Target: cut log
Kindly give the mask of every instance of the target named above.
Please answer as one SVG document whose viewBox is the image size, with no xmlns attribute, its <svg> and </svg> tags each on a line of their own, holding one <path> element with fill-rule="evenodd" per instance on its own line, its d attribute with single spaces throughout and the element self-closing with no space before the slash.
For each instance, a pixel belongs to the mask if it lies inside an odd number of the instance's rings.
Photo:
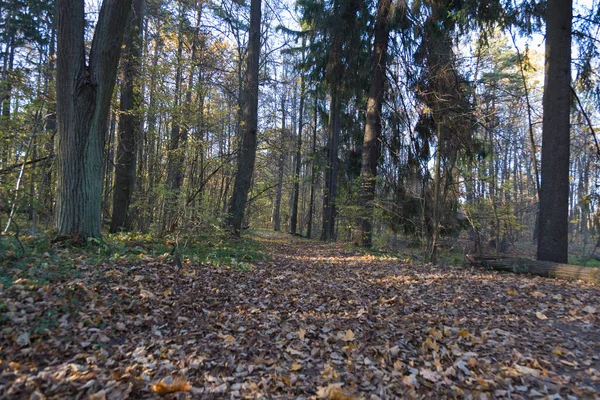
<svg viewBox="0 0 600 400">
<path fill-rule="evenodd" d="M 593 283 L 600 283 L 600 268 L 588 267 L 568 264 L 564 264 L 520 258 L 481 257 L 474 255 L 466 255 L 467 259 L 475 266 L 490 268 L 496 270 L 511 272 L 519 274 L 530 274 L 545 277 L 573 280 L 580 280 Z"/>
</svg>

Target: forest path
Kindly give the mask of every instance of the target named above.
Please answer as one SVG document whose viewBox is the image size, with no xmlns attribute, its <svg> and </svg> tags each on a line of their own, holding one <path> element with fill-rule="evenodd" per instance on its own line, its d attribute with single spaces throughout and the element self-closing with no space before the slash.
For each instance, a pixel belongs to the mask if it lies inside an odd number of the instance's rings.
<svg viewBox="0 0 600 400">
<path fill-rule="evenodd" d="M 0 339 L 0 397 L 19 398 L 36 393 L 57 398 L 89 396 L 93 399 L 152 398 L 163 392 L 177 398 L 320 398 L 339 399 L 362 398 L 479 398 L 528 398 L 559 394 L 592 399 L 600 389 L 599 288 L 585 284 L 454 267 L 409 264 L 393 258 L 367 255 L 342 244 L 327 244 L 286 235 L 262 232 L 255 237 L 272 253 L 273 261 L 254 265 L 250 271 L 206 265 L 187 265 L 179 271 L 159 261 L 148 261 L 135 265 L 120 263 L 100 266 L 74 281 L 37 289 L 24 284 L 6 289 L 5 318 L 14 322 Z M 57 324 L 41 323 L 51 316 Z"/>
</svg>

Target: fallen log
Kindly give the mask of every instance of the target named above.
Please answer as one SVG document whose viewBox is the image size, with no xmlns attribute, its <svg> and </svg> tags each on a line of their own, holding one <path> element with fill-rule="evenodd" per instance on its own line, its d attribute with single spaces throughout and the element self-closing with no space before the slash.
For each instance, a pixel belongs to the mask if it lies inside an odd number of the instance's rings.
<svg viewBox="0 0 600 400">
<path fill-rule="evenodd" d="M 545 261 L 540 261 L 522 258 L 481 257 L 474 255 L 466 255 L 466 257 L 472 265 L 520 274 L 530 274 L 545 277 L 573 280 L 581 280 L 593 283 L 600 283 L 600 268 L 589 267 L 567 264 L 556 263 Z"/>
</svg>

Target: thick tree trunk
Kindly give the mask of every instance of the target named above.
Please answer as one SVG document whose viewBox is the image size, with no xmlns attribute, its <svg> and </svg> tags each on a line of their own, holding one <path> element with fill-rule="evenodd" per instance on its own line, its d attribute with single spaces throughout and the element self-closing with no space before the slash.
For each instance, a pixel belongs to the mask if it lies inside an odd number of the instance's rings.
<svg viewBox="0 0 600 400">
<path fill-rule="evenodd" d="M 233 189 L 233 193 L 228 206 L 227 225 L 231 228 L 234 235 L 239 236 L 255 164 L 257 142 L 258 106 L 258 96 L 259 88 L 258 82 L 260 46 L 261 0 L 251 0 L 249 42 L 248 46 L 247 63 L 243 101 L 243 121 L 241 122 L 243 130 L 241 147 Z"/>
<path fill-rule="evenodd" d="M 375 196 L 377 173 L 377 165 L 380 151 L 379 140 L 382 128 L 381 114 L 385 83 L 386 61 L 389 36 L 389 28 L 388 17 L 392 0 L 379 0 L 375 29 L 375 34 L 371 70 L 371 80 L 368 98 L 366 122 L 363 143 L 360 183 L 359 203 L 360 211 L 358 231 L 360 243 L 364 246 L 370 247 L 372 242 L 373 203 Z"/>
<path fill-rule="evenodd" d="M 136 162 L 137 142 L 141 128 L 141 121 L 138 108 L 140 99 L 139 77 L 141 70 L 142 31 L 143 11 L 143 0 L 134 0 L 128 21 L 124 42 L 124 55 L 121 66 L 123 75 L 121 87 L 120 109 L 119 128 L 118 126 L 119 138 L 117 152 L 115 172 L 115 182 L 113 190 L 113 209 L 110 230 L 111 232 L 128 231 L 132 229 L 132 219 L 129 212 L 136 176 Z"/>
<path fill-rule="evenodd" d="M 58 31 L 57 78 L 57 110 L 58 132 L 57 165 L 57 197 L 55 223 L 57 234 L 73 236 L 83 239 L 101 236 L 101 212 L 104 147 L 110 104 L 115 82 L 123 35 L 132 0 L 103 0 L 92 43 L 89 60 L 86 64 L 84 37 L 85 23 L 84 2 L 80 0 L 57 0 Z"/>
<path fill-rule="evenodd" d="M 519 274 L 530 274 L 547 277 L 571 280 L 581 280 L 594 283 L 600 283 L 600 268 L 586 267 L 575 265 L 545 261 L 540 261 L 528 259 L 512 258 L 479 257 L 475 255 L 467 255 L 468 259 L 473 265 L 490 268 L 497 270 L 511 272 Z"/>
<path fill-rule="evenodd" d="M 546 54 L 545 81 L 543 101 L 543 126 L 540 201 L 539 228 L 537 255 L 538 260 L 566 263 L 568 259 L 568 229 L 569 171 L 570 142 L 571 48 L 572 0 L 549 0 L 547 9 Z"/>
</svg>

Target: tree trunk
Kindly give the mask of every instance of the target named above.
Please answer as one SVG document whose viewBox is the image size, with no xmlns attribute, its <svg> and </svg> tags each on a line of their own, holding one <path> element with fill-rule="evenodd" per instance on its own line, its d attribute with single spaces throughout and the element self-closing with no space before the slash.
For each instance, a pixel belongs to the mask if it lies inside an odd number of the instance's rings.
<svg viewBox="0 0 600 400">
<path fill-rule="evenodd" d="M 312 148 L 311 155 L 312 153 L 311 170 L 310 190 L 309 203 L 308 219 L 307 228 L 307 238 L 311 238 L 312 236 L 313 217 L 314 213 L 315 197 L 315 190 L 317 170 L 316 149 L 317 130 L 318 116 L 318 99 L 316 93 L 315 94 L 313 116 Z"/>
<path fill-rule="evenodd" d="M 177 225 L 179 192 L 183 182 L 184 144 L 187 137 L 185 130 L 181 126 L 183 114 L 181 98 L 183 67 L 183 61 L 182 63 L 184 40 L 183 34 L 185 13 L 184 6 L 180 5 L 178 41 L 174 101 L 173 117 L 170 135 L 170 140 L 167 164 L 167 183 L 168 192 L 165 200 L 164 229 L 165 232 L 173 232 Z"/>
<path fill-rule="evenodd" d="M 372 237 L 373 203 L 375 196 L 377 173 L 377 165 L 380 151 L 379 140 L 382 128 L 381 114 L 385 83 L 386 63 L 389 34 L 388 16 L 390 11 L 392 0 L 379 0 L 375 29 L 375 34 L 371 70 L 371 80 L 368 98 L 366 122 L 363 143 L 360 182 L 359 204 L 360 210 L 358 232 L 361 245 L 369 247 L 372 245 Z"/>
<path fill-rule="evenodd" d="M 569 160 L 570 150 L 571 42 L 572 10 L 572 0 L 549 0 L 547 8 L 545 81 L 543 101 L 543 125 L 539 228 L 537 255 L 538 260 L 566 263 L 568 259 Z"/>
<path fill-rule="evenodd" d="M 275 201 L 273 205 L 272 215 L 271 219 L 273 231 L 281 231 L 281 206 L 283 183 L 285 164 L 285 159 L 287 152 L 287 134 L 286 129 L 285 94 L 282 98 L 282 127 L 280 135 L 280 144 L 278 166 L 278 177 L 276 195 Z"/>
<path fill-rule="evenodd" d="M 67 235 L 83 239 L 101 237 L 101 212 L 104 145 L 111 100 L 115 82 L 123 35 L 132 0 L 103 0 L 91 47 L 89 59 L 86 63 L 84 36 L 85 26 L 84 2 L 80 0 L 57 0 L 58 28 L 57 78 L 57 110 L 58 132 L 57 165 L 57 196 L 55 225 L 58 236 Z"/>
<path fill-rule="evenodd" d="M 115 181 L 113 191 L 113 207 L 110 232 L 127 231 L 132 230 L 132 220 L 129 212 L 136 176 L 136 160 L 137 142 L 141 128 L 141 121 L 138 108 L 140 100 L 139 78 L 141 70 L 142 31 L 143 11 L 143 0 L 134 0 L 128 21 L 124 42 L 124 55 L 121 66 L 123 75 L 121 89 L 119 128 L 118 126 L 119 138 L 117 152 L 115 172 Z"/>
<path fill-rule="evenodd" d="M 487 267 L 497 270 L 511 272 L 519 274 L 530 274 L 545 277 L 573 280 L 581 280 L 594 283 L 600 283 L 600 268 L 586 267 L 568 264 L 517 258 L 508 258 L 480 257 L 473 255 L 467 255 L 467 259 L 474 265 L 482 267 Z"/>
<path fill-rule="evenodd" d="M 300 88 L 299 119 L 297 133 L 294 179 L 293 184 L 293 188 L 292 205 L 290 215 L 290 234 L 296 234 L 298 217 L 298 206 L 300 186 L 301 157 L 302 145 L 302 136 L 303 120 L 305 96 L 305 83 L 302 75 L 301 77 Z"/>
<path fill-rule="evenodd" d="M 234 235 L 239 236 L 243 219 L 255 163 L 257 143 L 258 105 L 258 82 L 260 46 L 261 0 L 251 0 L 249 39 L 243 103 L 242 141 L 232 195 L 228 207 L 227 223 Z"/>
<path fill-rule="evenodd" d="M 339 166 L 338 154 L 339 150 L 339 138 L 340 122 L 341 104 L 339 91 L 335 88 L 331 94 L 329 116 L 328 131 L 327 152 L 324 193 L 323 202 L 323 214 L 321 238 L 322 241 L 334 241 L 335 227 L 336 207 L 335 200 L 337 192 L 337 178 Z"/>
</svg>

